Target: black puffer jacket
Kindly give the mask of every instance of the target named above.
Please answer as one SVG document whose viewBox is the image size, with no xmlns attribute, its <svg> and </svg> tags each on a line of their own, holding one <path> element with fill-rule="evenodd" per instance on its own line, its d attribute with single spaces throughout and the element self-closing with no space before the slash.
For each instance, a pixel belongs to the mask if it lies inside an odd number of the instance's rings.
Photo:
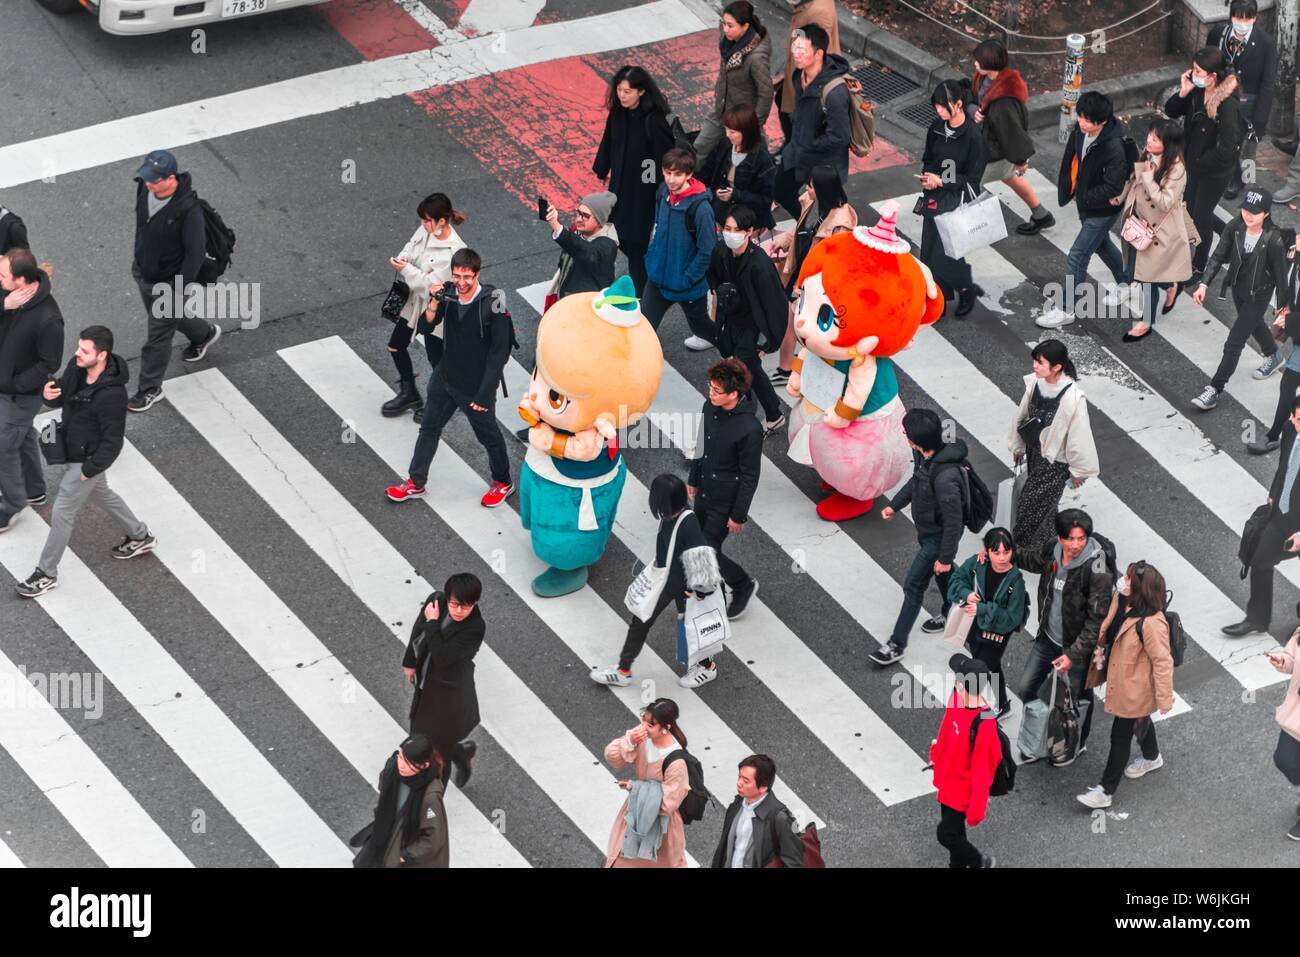
<svg viewBox="0 0 1300 957">
<path fill-rule="evenodd" d="M 738 523 L 746 522 L 750 505 L 757 488 L 762 460 L 763 435 L 761 427 L 754 413 L 754 400 L 746 393 L 732 410 L 721 409 L 706 400 L 702 416 L 703 423 L 699 440 L 702 455 L 691 463 L 688 484 L 698 489 L 697 495 L 702 496 L 710 509 L 726 510 L 729 518 Z"/>
<path fill-rule="evenodd" d="M 1246 255 L 1244 245 L 1245 224 L 1240 215 L 1232 218 L 1225 227 L 1206 268 L 1202 281 L 1208 287 L 1226 261 L 1228 268 L 1223 290 L 1235 290 L 1253 302 L 1265 302 L 1276 293 L 1278 309 L 1290 305 L 1291 290 L 1287 257 L 1288 247 L 1284 233 L 1274 222 L 1271 215 L 1264 220 L 1263 231 L 1252 253 Z"/>
<path fill-rule="evenodd" d="M 0 310 L 0 394 L 19 395 L 34 395 L 40 393 L 48 376 L 59 369 L 62 358 L 64 330 L 62 313 L 51 293 L 49 277 L 42 271 L 38 278 L 38 289 L 31 299 L 13 311 Z M 0 305 L 5 294 L 0 289 Z"/>
<path fill-rule="evenodd" d="M 75 358 L 70 360 L 58 383 L 62 393 L 58 398 L 45 401 L 48 406 L 64 409 L 62 418 L 68 462 L 82 462 L 82 474 L 90 478 L 108 469 L 122 451 L 127 411 L 127 383 L 130 375 L 127 363 L 116 354 L 110 354 L 104 371 L 94 383 L 86 384 L 86 371 L 77 366 Z"/>
<path fill-rule="evenodd" d="M 781 153 L 783 169 L 794 169 L 797 184 L 807 183 L 813 168 L 819 165 L 828 165 L 837 170 L 843 183 L 848 183 L 848 151 L 850 139 L 850 110 L 852 106 L 847 88 L 842 83 L 827 94 L 824 110 L 821 101 L 821 92 L 829 82 L 850 72 L 848 61 L 840 54 L 826 54 L 821 72 L 804 89 L 802 71 L 795 69 L 792 79 L 796 99 L 792 119 L 792 132 Z"/>
<path fill-rule="evenodd" d="M 750 208 L 756 215 L 756 225 L 759 230 L 775 228 L 775 221 L 771 209 L 774 197 L 774 187 L 777 170 L 774 160 L 761 142 L 736 168 L 733 181 L 727 178 L 731 167 L 731 143 L 724 137 L 703 160 L 695 176 L 709 189 L 713 197 L 712 203 L 716 222 L 721 225 L 732 206 L 741 205 Z M 729 186 L 734 187 L 729 201 L 717 199 L 718 190 Z"/>
<path fill-rule="evenodd" d="M 195 282 L 204 261 L 206 239 L 202 211 L 191 198 L 194 194 L 190 173 L 184 172 L 177 175 L 178 186 L 167 204 L 151 218 L 148 212 L 148 192 L 142 180 L 137 178 L 135 253 L 135 268 L 148 283 L 171 282 L 176 275 L 182 275 L 184 284 Z"/>
<path fill-rule="evenodd" d="M 1230 74 L 1207 95 L 1203 88 L 1193 88 L 1186 98 L 1177 91 L 1167 101 L 1164 110 L 1170 118 L 1182 118 L 1185 137 L 1185 162 L 1192 177 L 1219 178 L 1229 176 L 1239 160 L 1245 134 L 1236 76 Z"/>
<path fill-rule="evenodd" d="M 962 481 L 958 468 L 950 467 L 967 459 L 968 449 L 965 441 L 957 440 L 943 446 L 929 459 L 914 451 L 914 471 L 911 479 L 893 499 L 892 508 L 900 510 L 910 504 L 912 508 L 912 518 L 919 536 L 943 533 L 938 560 L 944 564 L 952 564 L 956 555 L 963 529 Z"/>
<path fill-rule="evenodd" d="M 1067 140 L 1058 177 L 1058 202 L 1063 208 L 1074 198 L 1081 218 L 1116 216 L 1120 208 L 1109 203 L 1111 198 L 1120 195 L 1132 171 L 1126 159 L 1123 142 L 1124 130 L 1118 119 L 1112 117 L 1102 129 L 1093 145 L 1080 162 L 1074 187 L 1071 186 L 1071 165 L 1084 140 L 1082 132 L 1076 122 Z"/>
<path fill-rule="evenodd" d="M 1100 629 L 1108 614 L 1117 570 L 1114 544 L 1094 531 L 1074 565 L 1067 572 L 1061 596 L 1062 608 L 1063 650 L 1070 658 L 1073 667 L 1086 667 L 1096 645 Z M 1053 584 L 1061 554 L 1059 542 L 1053 537 L 1036 552 L 1026 550 L 1017 556 L 1022 571 L 1039 575 L 1038 600 L 1040 611 L 1039 635 L 1043 634 L 1055 598 Z"/>
</svg>

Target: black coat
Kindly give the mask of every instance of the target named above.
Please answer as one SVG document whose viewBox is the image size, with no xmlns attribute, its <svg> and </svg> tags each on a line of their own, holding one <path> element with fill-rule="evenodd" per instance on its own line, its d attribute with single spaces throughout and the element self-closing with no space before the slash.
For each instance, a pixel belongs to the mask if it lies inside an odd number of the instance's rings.
<svg viewBox="0 0 1300 957">
<path fill-rule="evenodd" d="M 1262 137 L 1265 133 L 1273 101 L 1278 70 L 1278 53 L 1275 39 L 1261 29 L 1257 23 L 1252 28 L 1244 50 L 1231 65 L 1240 80 L 1243 115 L 1253 122 L 1257 136 Z M 1227 40 L 1231 33 L 1231 21 L 1214 26 L 1209 33 L 1205 45 L 1221 48 L 1227 56 Z"/>
<path fill-rule="evenodd" d="M 70 360 L 58 383 L 61 393 L 58 398 L 46 401 L 47 406 L 63 408 L 62 420 L 68 463 L 82 463 L 82 474 L 90 478 L 108 469 L 119 455 L 123 446 L 127 406 L 127 383 L 129 379 L 129 369 L 126 362 L 117 355 L 110 353 L 105 369 L 94 383 L 86 385 L 86 371 L 78 367 L 75 358 Z"/>
<path fill-rule="evenodd" d="M 1203 274 L 1202 282 L 1209 286 L 1222 266 L 1227 262 L 1228 268 L 1224 289 L 1230 289 L 1254 302 L 1266 301 L 1276 294 L 1278 309 L 1289 305 L 1291 298 L 1290 269 L 1287 257 L 1287 244 L 1283 233 L 1270 216 L 1264 220 L 1263 231 L 1252 254 L 1247 257 L 1244 247 L 1245 225 L 1241 215 L 1232 218 L 1225 227 Z"/>
<path fill-rule="evenodd" d="M 751 241 L 743 253 L 736 255 L 723 243 L 718 243 L 711 254 L 708 276 L 709 287 L 716 291 L 721 284 L 731 282 L 737 287 L 738 299 L 735 307 L 728 310 L 720 298 L 718 305 L 718 328 L 722 329 L 731 324 L 752 325 L 759 333 L 758 351 L 776 352 L 785 335 L 789 317 L 789 301 L 775 265 L 767 255 Z"/>
<path fill-rule="evenodd" d="M 792 76 L 795 104 L 791 117 L 791 136 L 781 151 L 783 169 L 794 169 L 797 184 L 809 181 L 812 169 L 819 165 L 827 165 L 837 170 L 843 183 L 847 184 L 850 131 L 849 111 L 852 106 L 847 88 L 842 83 L 828 93 L 824 110 L 821 101 L 822 90 L 831 80 L 849 73 L 849 62 L 840 54 L 827 54 L 821 71 L 805 89 L 801 70 L 795 70 Z"/>
<path fill-rule="evenodd" d="M 1061 595 L 1062 607 L 1063 649 L 1075 667 L 1086 667 L 1096 645 L 1101 627 L 1109 611 L 1115 580 L 1115 549 L 1110 541 L 1094 532 L 1090 537 L 1100 548 L 1106 559 L 1099 563 L 1095 559 L 1068 570 Z M 1044 634 L 1055 594 L 1053 584 L 1057 568 L 1055 552 L 1059 540 L 1053 537 L 1044 543 L 1038 552 L 1027 551 L 1018 552 L 1018 563 L 1023 571 L 1040 576 L 1038 585 L 1039 633 Z"/>
<path fill-rule="evenodd" d="M 411 733 L 425 733 L 439 749 L 448 748 L 467 737 L 480 720 L 474 676 L 474 658 L 485 638 L 485 623 L 477 606 L 463 622 L 456 622 L 447 612 L 445 596 L 437 591 L 420 607 L 403 660 L 403 667 L 416 669 L 414 696 L 410 711 Z M 440 599 L 442 618 L 438 621 L 426 621 L 423 608 L 436 597 Z"/>
<path fill-rule="evenodd" d="M 561 229 L 560 234 L 554 240 L 562 250 L 558 266 L 562 279 L 556 293 L 559 298 L 575 293 L 600 291 L 613 284 L 618 250 L 615 241 L 608 236 L 600 235 L 588 240 L 567 229 Z"/>
<path fill-rule="evenodd" d="M 1245 133 L 1241 102 L 1237 95 L 1238 82 L 1236 77 L 1230 74 L 1211 93 L 1210 106 L 1217 106 L 1215 116 L 1209 116 L 1205 89 L 1194 88 L 1186 98 L 1176 90 L 1163 109 L 1169 117 L 1183 119 L 1185 160 L 1190 178 L 1220 178 L 1229 176 L 1239 161 Z"/>
<path fill-rule="evenodd" d="M 469 305 L 438 300 L 432 325 L 422 315 L 416 331 L 423 333 L 440 324 L 443 332 L 444 354 L 433 374 L 453 397 L 485 407 L 491 407 L 514 341 L 512 316 L 504 307 L 504 294 L 492 286 L 482 283 L 480 293 Z"/>
<path fill-rule="evenodd" d="M 918 536 L 941 533 L 942 537 L 938 560 L 945 565 L 954 561 L 963 530 L 962 481 L 957 467 L 942 467 L 967 459 L 968 451 L 965 441 L 957 440 L 943 446 L 929 459 L 914 451 L 914 469 L 912 477 L 893 499 L 892 506 L 897 511 L 910 504 L 912 508 L 912 517 Z"/>
<path fill-rule="evenodd" d="M 19 395 L 32 395 L 40 393 L 48 376 L 58 371 L 62 361 L 64 329 L 61 311 L 52 295 L 49 277 L 42 271 L 38 278 L 38 289 L 31 299 L 13 311 L 0 310 L 0 394 Z M 3 291 L 0 291 L 0 305 L 3 301 Z"/>
<path fill-rule="evenodd" d="M 0 255 L 6 254 L 11 250 L 17 248 L 30 249 L 26 227 L 21 218 L 7 208 L 0 206 Z"/>
<path fill-rule="evenodd" d="M 151 218 L 148 212 L 148 192 L 142 180 L 137 177 L 136 226 L 134 250 L 135 266 L 144 280 L 150 283 L 163 282 L 171 283 L 176 275 L 181 275 L 185 284 L 195 282 L 204 260 L 206 242 L 202 210 L 191 198 L 194 193 L 189 172 L 177 175 L 178 186 L 167 204 Z"/>
<path fill-rule="evenodd" d="M 777 169 L 773 158 L 761 142 L 736 168 L 733 181 L 729 182 L 728 177 L 731 167 L 731 143 L 724 137 L 703 160 L 695 176 L 708 188 L 713 197 L 714 220 L 721 226 L 732 206 L 741 205 L 750 208 L 756 215 L 757 229 L 772 229 L 776 225 L 771 209 L 773 201 Z M 729 201 L 717 199 L 717 191 L 730 185 L 734 188 Z"/>
<path fill-rule="evenodd" d="M 948 126 L 946 121 L 940 119 L 932 123 L 928 131 L 922 159 L 922 171 L 938 174 L 943 181 L 938 189 L 922 191 L 926 202 L 922 215 L 929 217 L 956 209 L 964 197 L 968 200 L 979 193 L 984 170 L 987 164 L 986 147 L 981 129 L 969 119 L 955 130 Z"/>
<path fill-rule="evenodd" d="M 745 394 L 731 411 L 723 409 L 706 400 L 702 415 L 703 420 L 700 438 L 701 456 L 691 462 L 688 484 L 697 488 L 697 507 L 703 502 L 708 510 L 723 511 L 733 522 L 742 523 L 747 520 L 749 508 L 758 485 L 763 452 L 762 428 L 754 414 L 754 402 L 751 395 Z"/>
<path fill-rule="evenodd" d="M 654 221 L 656 195 L 661 179 L 660 164 L 664 153 L 676 144 L 664 114 L 652 110 L 645 97 L 635 110 L 630 111 L 618 105 L 608 114 L 603 135 L 592 168 L 598 178 L 610 177 L 608 189 L 618 197 L 612 220 L 618 232 L 620 245 L 623 249 L 647 249 Z M 655 176 L 643 176 L 647 160 L 653 161 Z"/>
<path fill-rule="evenodd" d="M 1101 130 L 1097 139 L 1079 164 L 1075 186 L 1071 189 L 1071 164 L 1082 144 L 1083 135 L 1077 123 L 1072 129 L 1066 143 L 1058 176 L 1058 204 L 1064 208 L 1073 197 L 1081 218 L 1115 216 L 1121 207 L 1110 204 L 1109 200 L 1122 192 L 1132 171 L 1126 159 L 1123 142 L 1124 130 L 1119 120 L 1113 117 Z"/>
<path fill-rule="evenodd" d="M 778 843 L 783 864 L 787 868 L 803 868 L 803 842 L 795 830 L 795 822 L 787 807 L 770 791 L 753 812 L 755 817 L 750 845 L 745 857 L 746 867 L 762 868 L 776 855 Z M 734 840 L 730 835 L 744 800 L 738 794 L 726 810 L 720 838 L 711 863 L 711 868 L 726 868 L 730 866 L 729 843 L 734 851 Z"/>
</svg>

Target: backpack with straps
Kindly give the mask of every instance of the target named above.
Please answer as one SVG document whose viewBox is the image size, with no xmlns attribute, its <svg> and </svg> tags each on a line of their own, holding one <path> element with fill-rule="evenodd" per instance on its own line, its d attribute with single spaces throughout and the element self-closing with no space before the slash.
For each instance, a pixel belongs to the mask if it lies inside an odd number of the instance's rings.
<svg viewBox="0 0 1300 957">
<path fill-rule="evenodd" d="M 842 75 L 831 80 L 825 84 L 821 92 L 820 99 L 823 114 L 825 118 L 827 96 L 832 89 L 842 86 L 847 89 L 849 100 L 849 148 L 857 157 L 866 157 L 874 146 L 875 132 L 874 103 L 867 98 L 860 81 L 850 75 Z"/>
<path fill-rule="evenodd" d="M 1169 590 L 1166 594 L 1165 608 L 1163 613 L 1168 625 L 1170 651 L 1174 667 L 1180 666 L 1183 662 L 1187 644 L 1187 638 L 1178 613 L 1169 611 L 1167 607 L 1171 604 L 1173 592 Z M 1142 626 L 1145 619 L 1139 618 L 1137 624 L 1138 639 L 1144 643 Z"/>
<path fill-rule="evenodd" d="M 230 265 L 230 261 L 235 252 L 235 232 L 206 199 L 200 199 L 198 193 L 190 193 L 171 218 L 173 222 L 184 219 L 196 205 L 203 216 L 203 261 L 195 281 L 204 284 L 217 281 Z"/>
<path fill-rule="evenodd" d="M 504 305 L 504 292 L 496 287 L 483 284 L 479 295 L 473 304 L 477 306 L 476 312 L 479 322 L 480 338 L 487 338 L 482 306 L 484 302 L 490 299 L 496 302 L 499 298 Z M 422 312 L 417 322 L 416 334 L 430 335 L 445 318 L 447 302 L 435 297 L 436 305 L 433 321 L 426 320 Z M 511 351 L 521 349 L 516 332 L 512 315 L 506 307 L 500 310 L 504 315 L 509 333 Z M 500 381 L 503 397 L 509 398 L 504 369 Z"/>
<path fill-rule="evenodd" d="M 964 526 L 971 532 L 978 533 L 991 521 L 995 513 L 996 503 L 993 495 L 986 484 L 974 470 L 968 459 L 964 459 L 957 463 L 943 463 L 957 465 L 961 479 L 962 518 Z M 934 475 L 932 471 L 930 481 L 933 489 Z"/>
<path fill-rule="evenodd" d="M 1002 796 L 1014 790 L 1015 777 L 1017 767 L 1014 760 L 1010 740 L 995 719 L 994 724 L 1001 751 L 1001 759 L 995 770 L 989 792 L 990 796 Z M 987 709 L 980 711 L 971 725 L 970 736 L 971 753 L 973 758 L 979 728 Z"/>
<path fill-rule="evenodd" d="M 679 806 L 678 810 L 684 825 L 701 820 L 710 801 L 710 796 L 705 786 L 702 764 L 683 747 L 670 752 L 664 759 L 661 768 L 661 772 L 665 779 L 668 768 L 676 760 L 681 760 L 686 764 L 688 776 L 689 790 Z"/>
</svg>

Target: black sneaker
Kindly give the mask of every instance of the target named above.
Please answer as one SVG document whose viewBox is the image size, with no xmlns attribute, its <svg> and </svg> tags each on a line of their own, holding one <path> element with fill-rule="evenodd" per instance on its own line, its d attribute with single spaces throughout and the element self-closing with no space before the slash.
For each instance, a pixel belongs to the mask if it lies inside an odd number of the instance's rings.
<svg viewBox="0 0 1300 957">
<path fill-rule="evenodd" d="M 783 369 L 779 367 L 768 375 L 769 381 L 774 385 L 782 385 L 788 382 L 791 375 L 791 370 Z"/>
<path fill-rule="evenodd" d="M 518 440 L 525 445 L 530 445 L 530 437 L 531 427 L 525 427 L 513 433 Z"/>
<path fill-rule="evenodd" d="M 733 591 L 730 603 L 727 608 L 727 616 L 729 620 L 735 620 L 741 617 L 744 613 L 750 600 L 758 593 L 758 581 L 752 577 L 747 579 L 747 584 L 743 583 L 737 590 Z"/>
<path fill-rule="evenodd" d="M 945 630 L 947 621 L 945 616 L 937 615 L 926 620 L 921 626 L 921 630 L 926 634 L 940 633 Z"/>
<path fill-rule="evenodd" d="M 210 328 L 208 336 L 197 345 L 192 344 L 185 349 L 182 354 L 182 360 L 191 363 L 201 361 L 208 350 L 220 337 L 222 333 L 221 327 L 214 323 Z"/>
<path fill-rule="evenodd" d="M 16 584 L 16 591 L 21 597 L 35 598 L 49 591 L 58 585 L 57 578 L 53 576 L 49 576 L 37 569 L 29 578 Z"/>
<path fill-rule="evenodd" d="M 48 499 L 47 494 L 40 494 L 42 495 L 27 498 L 26 501 L 27 505 L 34 507 L 45 505 Z"/>
<path fill-rule="evenodd" d="M 112 558 L 125 560 L 153 550 L 156 544 L 156 538 L 151 534 L 147 533 L 143 538 L 135 539 L 127 537 L 119 544 L 110 550 Z"/>
<path fill-rule="evenodd" d="M 869 660 L 882 667 L 890 665 L 899 661 L 904 655 L 904 649 L 890 641 L 869 656 Z"/>
<path fill-rule="evenodd" d="M 1020 224 L 1016 227 L 1016 233 L 1023 235 L 1034 235 L 1044 229 L 1050 228 L 1056 225 L 1054 217 L 1050 212 L 1038 220 L 1031 218 L 1028 222 Z"/>
<path fill-rule="evenodd" d="M 155 387 L 151 389 L 137 392 L 129 401 L 127 406 L 129 411 L 136 412 L 141 412 L 145 411 L 162 398 L 163 392 L 162 387 Z"/>
<path fill-rule="evenodd" d="M 472 761 L 476 753 L 477 747 L 473 741 L 467 741 L 461 748 L 463 759 L 458 761 L 453 760 L 455 770 L 453 779 L 456 786 L 461 789 L 468 783 L 472 773 Z"/>
</svg>

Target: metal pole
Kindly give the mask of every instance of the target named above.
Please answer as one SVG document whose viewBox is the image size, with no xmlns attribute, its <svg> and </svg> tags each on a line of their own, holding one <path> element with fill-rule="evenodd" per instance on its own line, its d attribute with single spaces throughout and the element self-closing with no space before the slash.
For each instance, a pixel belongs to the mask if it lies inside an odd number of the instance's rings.
<svg viewBox="0 0 1300 957">
<path fill-rule="evenodd" d="M 1273 114 L 1277 118 L 1272 127 L 1274 132 L 1285 139 L 1293 137 L 1295 129 L 1295 100 L 1297 73 L 1297 48 L 1300 37 L 1300 0 L 1279 0 L 1276 9 L 1277 13 L 1278 75 Z M 1269 118 L 1262 118 L 1261 122 L 1266 127 L 1269 123 Z"/>
<path fill-rule="evenodd" d="M 1074 123 L 1075 108 L 1080 94 L 1082 79 L 1082 69 L 1086 39 L 1084 35 L 1076 33 L 1067 37 L 1067 49 L 1064 68 L 1059 138 L 1060 143 L 1066 142 Z"/>
</svg>

